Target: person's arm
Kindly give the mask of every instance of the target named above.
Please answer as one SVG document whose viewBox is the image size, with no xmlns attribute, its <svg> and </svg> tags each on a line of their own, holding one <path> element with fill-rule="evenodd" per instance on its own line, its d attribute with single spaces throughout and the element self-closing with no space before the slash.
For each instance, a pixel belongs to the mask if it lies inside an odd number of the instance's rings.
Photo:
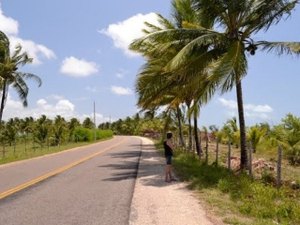
<svg viewBox="0 0 300 225">
<path fill-rule="evenodd" d="M 172 141 L 171 140 L 167 140 L 168 147 L 169 146 L 172 150 L 173 151 L 174 151 L 174 147 Z"/>
</svg>

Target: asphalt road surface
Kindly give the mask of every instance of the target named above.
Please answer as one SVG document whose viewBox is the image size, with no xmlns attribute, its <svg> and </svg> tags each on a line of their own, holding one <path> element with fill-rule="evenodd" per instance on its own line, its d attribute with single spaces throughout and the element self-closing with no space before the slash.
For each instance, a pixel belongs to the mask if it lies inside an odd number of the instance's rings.
<svg viewBox="0 0 300 225">
<path fill-rule="evenodd" d="M 134 137 L 129 137 L 119 136 L 114 139 L 63 153 L 53 155 L 11 164 L 6 166 L 0 166 L 0 225 L 117 225 L 128 224 L 130 209 L 135 182 L 139 159 L 141 152 L 141 139 Z M 21 188 L 24 183 L 30 184 L 31 181 L 37 181 L 39 177 L 43 178 L 44 174 L 52 176 L 24 189 Z M 2 193 L 9 193 L 10 190 L 19 190 L 14 193 L 6 196 Z"/>
</svg>

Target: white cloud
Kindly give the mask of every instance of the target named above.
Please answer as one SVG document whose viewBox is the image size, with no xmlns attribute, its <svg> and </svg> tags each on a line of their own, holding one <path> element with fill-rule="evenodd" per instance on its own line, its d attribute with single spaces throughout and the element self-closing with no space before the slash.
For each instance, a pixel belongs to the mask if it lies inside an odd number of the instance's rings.
<svg viewBox="0 0 300 225">
<path fill-rule="evenodd" d="M 8 119 L 12 117 L 17 117 L 22 118 L 31 116 L 35 118 L 37 118 L 44 114 L 49 117 L 53 119 L 56 115 L 60 115 L 66 118 L 71 118 L 75 116 L 75 107 L 73 103 L 72 103 L 68 100 L 63 98 L 59 99 L 55 99 L 51 97 L 54 101 L 50 101 L 46 99 L 41 99 L 37 100 L 36 105 L 32 108 L 30 107 L 24 108 L 20 101 L 12 99 L 10 95 L 8 95 L 7 102 L 5 107 L 3 116 L 4 120 Z"/>
<path fill-rule="evenodd" d="M 256 118 L 265 120 L 270 118 L 270 113 L 273 112 L 273 108 L 268 105 L 260 105 L 248 104 L 244 104 L 244 109 L 245 117 L 251 118 L 255 119 Z M 233 100 L 228 100 L 223 98 L 219 98 L 220 103 L 226 108 L 230 111 L 228 113 L 232 116 L 237 114 L 237 102 Z"/>
<path fill-rule="evenodd" d="M 257 105 L 247 104 L 243 107 L 247 110 L 259 113 L 268 113 L 273 111 L 273 109 L 268 105 Z"/>
<path fill-rule="evenodd" d="M 53 119 L 58 115 L 63 116 L 67 121 L 74 117 L 79 119 L 82 123 L 87 116 L 93 120 L 93 113 L 89 114 L 90 115 L 84 114 L 80 114 L 76 112 L 75 105 L 71 101 L 67 99 L 62 96 L 54 95 L 44 98 L 37 100 L 36 105 L 32 107 L 24 108 L 21 102 L 12 98 L 11 95 L 8 95 L 6 105 L 4 110 L 3 119 L 5 121 L 13 117 L 23 118 L 31 116 L 36 119 L 45 114 L 48 118 Z M 109 117 L 104 117 L 101 113 L 96 113 L 96 121 L 97 125 L 104 122 L 111 120 Z"/>
<path fill-rule="evenodd" d="M 29 57 L 33 58 L 33 64 L 37 65 L 42 63 L 41 58 L 52 59 L 56 57 L 53 51 L 43 45 L 37 44 L 34 42 L 30 40 L 25 40 L 18 37 L 12 36 L 10 36 L 10 45 L 13 51 L 16 46 L 21 45 L 24 52 L 25 51 L 28 53 Z"/>
<path fill-rule="evenodd" d="M 129 50 L 128 47 L 133 40 L 141 37 L 145 34 L 141 30 L 145 28 L 145 26 L 144 22 L 146 21 L 152 24 L 158 25 L 158 18 L 156 14 L 154 13 L 150 13 L 145 15 L 142 14 L 138 14 L 129 18 L 126 20 L 119 22 L 115 24 L 110 24 L 107 28 L 100 31 L 99 32 L 106 35 L 112 39 L 116 48 L 122 49 L 127 56 L 137 56 L 137 54 Z"/>
<path fill-rule="evenodd" d="M 12 18 L 4 16 L 1 6 L 1 3 L 0 5 L 0 30 L 6 34 L 9 35 L 17 35 L 18 33 L 18 25 L 19 27 L 18 21 L 17 21 Z"/>
<path fill-rule="evenodd" d="M 130 88 L 126 88 L 118 86 L 111 86 L 111 90 L 114 94 L 121 95 L 132 95 L 133 93 L 131 89 Z"/>
<path fill-rule="evenodd" d="M 98 67 L 96 63 L 87 61 L 83 59 L 78 59 L 72 56 L 64 59 L 61 67 L 60 72 L 67 75 L 75 77 L 85 77 L 89 76 L 98 72 Z"/>
<path fill-rule="evenodd" d="M 19 26 L 18 21 L 17 21 L 12 18 L 5 16 L 3 12 L 0 3 L 0 30 L 4 32 L 8 37 L 10 40 L 10 47 L 13 52 L 15 50 L 14 49 L 17 45 L 21 45 L 24 51 L 28 53 L 29 57 L 33 58 L 33 64 L 40 64 L 42 63 L 41 58 L 52 59 L 56 57 L 54 52 L 50 49 L 43 45 L 35 43 L 34 41 L 30 40 L 25 40 L 18 36 L 18 32 L 19 32 L 18 28 Z"/>
<path fill-rule="evenodd" d="M 232 100 L 227 100 L 223 98 L 219 98 L 219 100 L 221 103 L 221 104 L 227 108 L 232 109 L 237 109 L 237 102 Z"/>
</svg>

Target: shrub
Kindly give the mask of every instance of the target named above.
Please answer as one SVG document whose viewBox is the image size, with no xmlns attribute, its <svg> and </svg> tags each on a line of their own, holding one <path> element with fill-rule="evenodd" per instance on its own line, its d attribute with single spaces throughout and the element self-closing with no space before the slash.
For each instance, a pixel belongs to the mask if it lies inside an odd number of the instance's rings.
<svg viewBox="0 0 300 225">
<path fill-rule="evenodd" d="M 74 131 L 74 135 L 76 143 L 77 142 L 85 142 L 92 141 L 93 139 L 93 134 L 91 129 L 80 127 L 76 127 Z"/>
</svg>

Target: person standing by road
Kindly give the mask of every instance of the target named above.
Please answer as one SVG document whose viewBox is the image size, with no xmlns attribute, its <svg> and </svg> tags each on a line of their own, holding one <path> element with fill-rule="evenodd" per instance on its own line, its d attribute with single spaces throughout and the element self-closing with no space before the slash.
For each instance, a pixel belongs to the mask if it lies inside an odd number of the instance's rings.
<svg viewBox="0 0 300 225">
<path fill-rule="evenodd" d="M 173 155 L 174 147 L 172 143 L 172 136 L 173 136 L 171 132 L 168 132 L 166 136 L 166 139 L 163 144 L 164 144 L 164 152 L 166 160 L 165 177 L 165 182 L 169 182 L 168 183 L 175 180 L 172 175 L 172 159 Z"/>
</svg>

